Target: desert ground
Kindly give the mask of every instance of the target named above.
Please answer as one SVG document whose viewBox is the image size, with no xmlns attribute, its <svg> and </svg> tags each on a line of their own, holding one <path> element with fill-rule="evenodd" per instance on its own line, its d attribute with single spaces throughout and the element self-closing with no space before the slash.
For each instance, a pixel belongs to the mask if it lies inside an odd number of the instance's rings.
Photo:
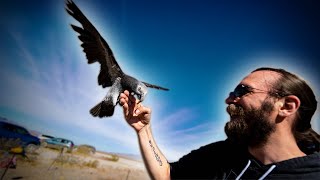
<svg viewBox="0 0 320 180">
<path fill-rule="evenodd" d="M 143 163 L 141 160 L 137 160 L 133 158 L 121 156 L 103 152 L 87 153 L 86 154 L 80 153 L 75 150 L 71 153 L 64 152 L 44 147 L 41 147 L 32 153 L 27 153 L 25 157 L 20 154 L 16 154 L 16 168 L 1 168 L 1 180 L 14 179 L 47 180 L 83 180 L 94 179 L 101 180 L 146 180 L 150 179 L 147 173 Z M 14 154 L 10 153 L 3 153 L 2 151 L 1 158 L 2 163 L 7 160 L 11 160 Z"/>
</svg>

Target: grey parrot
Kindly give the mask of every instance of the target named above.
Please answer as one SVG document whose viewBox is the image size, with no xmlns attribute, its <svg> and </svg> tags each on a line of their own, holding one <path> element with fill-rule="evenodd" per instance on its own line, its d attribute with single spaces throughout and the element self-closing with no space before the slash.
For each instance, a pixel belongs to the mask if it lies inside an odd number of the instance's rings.
<svg viewBox="0 0 320 180">
<path fill-rule="evenodd" d="M 121 69 L 116 60 L 111 49 L 107 43 L 97 30 L 85 16 L 77 6 L 72 0 L 66 0 L 66 11 L 74 18 L 82 24 L 82 28 L 71 24 L 72 29 L 77 32 L 82 43 L 81 45 L 88 61 L 88 65 L 96 62 L 100 62 L 100 72 L 98 76 L 98 84 L 104 88 L 106 87 L 110 87 L 106 95 L 103 100 L 93 107 L 89 112 L 95 117 L 109 117 L 113 115 L 115 106 L 119 103 L 119 96 L 122 91 L 127 90 L 133 95 L 141 101 L 143 101 L 148 91 L 148 87 L 157 89 L 162 90 L 170 90 L 166 88 L 140 81 L 137 79 L 124 73 Z"/>
</svg>

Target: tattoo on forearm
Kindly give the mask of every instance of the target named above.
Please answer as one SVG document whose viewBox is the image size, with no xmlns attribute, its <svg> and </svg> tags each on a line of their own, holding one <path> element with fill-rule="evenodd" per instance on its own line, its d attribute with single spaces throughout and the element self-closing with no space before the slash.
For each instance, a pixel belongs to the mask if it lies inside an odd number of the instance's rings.
<svg viewBox="0 0 320 180">
<path fill-rule="evenodd" d="M 150 139 L 149 141 L 149 144 L 154 154 L 154 155 L 160 166 L 162 166 L 162 162 L 159 155 L 155 152 L 155 148 L 152 144 Z"/>
</svg>

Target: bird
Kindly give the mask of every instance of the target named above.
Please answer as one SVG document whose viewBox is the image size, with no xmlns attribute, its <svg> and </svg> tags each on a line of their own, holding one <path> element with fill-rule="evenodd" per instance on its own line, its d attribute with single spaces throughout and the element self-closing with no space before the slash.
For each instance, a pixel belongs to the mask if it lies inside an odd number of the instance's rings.
<svg viewBox="0 0 320 180">
<path fill-rule="evenodd" d="M 100 34 L 98 31 L 72 0 L 67 0 L 65 8 L 68 14 L 78 21 L 82 26 L 81 27 L 71 24 L 72 29 L 79 34 L 78 37 L 82 43 L 81 42 L 81 46 L 86 56 L 88 64 L 92 64 L 97 62 L 100 63 L 100 71 L 98 77 L 98 85 L 104 88 L 109 87 L 106 95 L 101 102 L 100 102 L 92 108 L 90 110 L 90 114 L 95 117 L 111 117 L 114 113 L 115 106 L 119 103 L 119 96 L 122 91 L 127 90 L 138 99 L 142 102 L 145 98 L 149 88 L 168 91 L 170 89 L 156 85 L 141 81 L 136 78 L 125 73 L 121 68 L 116 60 L 111 48 L 106 41 Z"/>
</svg>

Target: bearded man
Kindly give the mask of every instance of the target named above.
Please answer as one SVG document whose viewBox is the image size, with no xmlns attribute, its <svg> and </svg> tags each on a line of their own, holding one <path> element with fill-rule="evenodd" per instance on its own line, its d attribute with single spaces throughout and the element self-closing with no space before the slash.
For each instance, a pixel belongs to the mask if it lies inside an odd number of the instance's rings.
<svg viewBox="0 0 320 180">
<path fill-rule="evenodd" d="M 168 162 L 157 146 L 153 137 L 150 126 L 151 108 L 145 107 L 126 91 L 120 95 L 120 103 L 123 107 L 125 119 L 137 132 L 143 158 L 147 169 L 152 179 L 251 179 L 318 179 L 320 175 L 320 161 L 319 144 L 320 136 L 311 127 L 311 119 L 317 108 L 317 102 L 314 93 L 305 81 L 294 74 L 282 69 L 268 68 L 260 68 L 255 70 L 243 79 L 226 100 L 227 110 L 230 116 L 230 121 L 225 124 L 225 131 L 227 136 L 226 140 L 212 143 L 201 147 L 180 158 L 177 162 Z"/>
</svg>

